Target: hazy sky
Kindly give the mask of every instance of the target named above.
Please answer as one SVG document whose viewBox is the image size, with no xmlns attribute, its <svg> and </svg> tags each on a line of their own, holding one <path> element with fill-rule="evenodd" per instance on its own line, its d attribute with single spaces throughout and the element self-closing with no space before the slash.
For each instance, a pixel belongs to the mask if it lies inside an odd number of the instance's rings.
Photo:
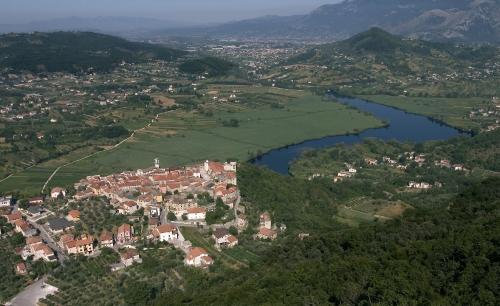
<svg viewBox="0 0 500 306">
<path fill-rule="evenodd" d="M 0 23 L 26 23 L 34 21 L 73 16 L 87 17 L 92 16 L 121 16 L 152 17 L 158 19 L 188 21 L 193 23 L 226 21 L 272 14 L 287 15 L 304 13 L 310 11 L 323 4 L 337 2 L 341 0 L 0 0 Z"/>
</svg>

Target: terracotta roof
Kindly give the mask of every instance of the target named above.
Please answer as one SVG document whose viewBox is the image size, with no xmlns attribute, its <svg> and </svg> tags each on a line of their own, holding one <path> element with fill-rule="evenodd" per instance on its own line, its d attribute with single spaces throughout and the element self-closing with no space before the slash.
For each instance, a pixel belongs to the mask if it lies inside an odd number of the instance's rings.
<svg viewBox="0 0 500 306">
<path fill-rule="evenodd" d="M 198 257 L 201 256 L 208 256 L 208 252 L 204 249 L 200 247 L 195 247 L 191 249 L 187 255 L 187 259 L 189 260 L 193 260 L 193 259 Z"/>
<path fill-rule="evenodd" d="M 109 241 L 113 240 L 113 236 L 112 233 L 111 233 L 107 231 L 102 231 L 104 232 L 101 232 L 99 240 L 102 242 L 103 241 Z"/>
<path fill-rule="evenodd" d="M 34 236 L 26 238 L 26 245 L 30 245 L 40 243 L 42 242 L 42 238 L 39 236 Z"/>
<path fill-rule="evenodd" d="M 127 224 L 124 224 L 119 227 L 118 228 L 117 232 L 119 233 L 130 232 L 132 231 L 132 229 L 131 225 Z"/>
<path fill-rule="evenodd" d="M 76 210 L 72 210 L 68 212 L 68 216 L 69 216 L 75 219 L 78 218 L 80 218 L 80 211 Z"/>
<path fill-rule="evenodd" d="M 10 222 L 18 220 L 22 218 L 22 214 L 18 211 L 16 211 L 6 216 L 8 221 Z"/>
<path fill-rule="evenodd" d="M 236 237 L 232 235 L 230 235 L 227 239 L 229 243 L 237 242 L 238 241 L 237 237 Z"/>
<path fill-rule="evenodd" d="M 262 228 L 259 230 L 259 234 L 269 237 L 275 236 L 276 232 L 270 229 L 266 228 Z"/>
<path fill-rule="evenodd" d="M 176 226 L 175 226 L 171 224 L 164 224 L 159 226 L 154 230 L 156 231 L 160 234 L 163 233 L 172 232 L 176 232 L 177 230 Z"/>
<path fill-rule="evenodd" d="M 194 207 L 192 208 L 188 208 L 187 211 L 189 213 L 206 213 L 206 209 L 202 207 Z"/>
<path fill-rule="evenodd" d="M 121 252 L 120 251 L 120 256 L 122 260 L 127 260 L 133 258 L 140 254 L 136 251 L 138 250 L 128 248 L 127 249 Z"/>
</svg>

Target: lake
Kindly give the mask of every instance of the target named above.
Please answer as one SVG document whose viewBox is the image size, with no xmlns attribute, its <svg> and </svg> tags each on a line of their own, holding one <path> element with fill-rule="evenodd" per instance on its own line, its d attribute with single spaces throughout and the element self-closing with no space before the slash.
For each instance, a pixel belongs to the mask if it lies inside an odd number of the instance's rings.
<svg viewBox="0 0 500 306">
<path fill-rule="evenodd" d="M 298 144 L 288 146 L 270 151 L 251 161 L 253 164 L 265 166 L 272 170 L 285 175 L 289 174 L 289 166 L 292 161 L 299 157 L 304 150 L 319 149 L 333 146 L 340 143 L 349 144 L 353 144 L 361 142 L 364 138 L 376 138 L 384 140 L 391 140 L 417 142 L 421 142 L 435 140 L 445 140 L 454 137 L 468 134 L 424 116 L 413 114 L 391 107 L 367 101 L 357 98 L 332 96 L 336 100 L 366 112 L 370 113 L 374 116 L 388 123 L 388 126 L 380 128 L 369 129 L 354 135 L 342 135 L 325 137 L 320 139 L 308 140 Z"/>
</svg>

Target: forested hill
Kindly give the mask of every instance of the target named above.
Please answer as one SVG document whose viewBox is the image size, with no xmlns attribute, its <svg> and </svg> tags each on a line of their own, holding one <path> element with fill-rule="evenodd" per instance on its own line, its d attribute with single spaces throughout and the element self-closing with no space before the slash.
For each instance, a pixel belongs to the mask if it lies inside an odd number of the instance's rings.
<svg viewBox="0 0 500 306">
<path fill-rule="evenodd" d="M 156 305 L 497 305 L 500 298 L 500 254 L 498 248 L 500 232 L 500 179 L 495 178 L 474 185 L 460 194 L 445 208 L 411 211 L 401 219 L 383 224 L 344 231 L 335 231 L 326 229 L 303 240 L 291 235 L 267 252 L 263 264 L 252 267 L 247 271 L 235 271 L 225 279 L 217 278 L 210 281 L 208 277 L 194 283 L 184 291 L 176 291 L 159 298 Z"/>
<path fill-rule="evenodd" d="M 185 52 L 164 47 L 145 43 L 131 42 L 121 38 L 89 32 L 55 32 L 51 33 L 9 34 L 0 36 L 0 69 L 11 69 L 15 71 L 25 70 L 35 72 L 73 72 L 88 71 L 91 67 L 93 71 L 108 71 L 123 61 L 130 62 L 139 62 L 151 59 L 158 59 L 171 61 L 183 56 Z"/>
<path fill-rule="evenodd" d="M 373 57 L 379 59 L 390 68 L 405 68 L 401 72 L 406 73 L 410 70 L 414 72 L 423 71 L 430 69 L 444 70 L 460 68 L 467 68 L 470 64 L 485 65 L 490 61 L 500 57 L 500 49 L 492 46 L 480 46 L 480 47 L 431 42 L 422 40 L 404 38 L 399 36 L 393 35 L 379 28 L 371 28 L 370 30 L 360 33 L 346 40 L 335 43 L 327 44 L 316 47 L 303 54 L 291 59 L 289 63 L 304 63 L 329 64 L 337 58 L 338 52 L 348 57 L 354 57 L 356 62 L 356 57 Z"/>
</svg>

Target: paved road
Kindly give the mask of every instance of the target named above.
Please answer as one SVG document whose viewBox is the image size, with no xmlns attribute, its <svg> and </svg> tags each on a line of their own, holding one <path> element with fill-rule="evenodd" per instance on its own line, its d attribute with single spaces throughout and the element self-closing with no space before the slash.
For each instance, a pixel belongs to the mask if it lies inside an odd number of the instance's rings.
<svg viewBox="0 0 500 306">
<path fill-rule="evenodd" d="M 64 261 L 68 259 L 64 252 L 63 251 L 45 227 L 35 222 L 32 222 L 31 225 L 37 229 L 40 233 L 40 235 L 42 238 L 57 254 L 58 259 L 61 264 L 64 265 Z"/>
<path fill-rule="evenodd" d="M 48 295 L 57 292 L 58 288 L 52 286 L 45 283 L 47 277 L 44 277 L 31 285 L 27 287 L 10 301 L 6 303 L 6 305 L 19 306 L 36 306 L 39 299 L 44 298 Z"/>
</svg>

